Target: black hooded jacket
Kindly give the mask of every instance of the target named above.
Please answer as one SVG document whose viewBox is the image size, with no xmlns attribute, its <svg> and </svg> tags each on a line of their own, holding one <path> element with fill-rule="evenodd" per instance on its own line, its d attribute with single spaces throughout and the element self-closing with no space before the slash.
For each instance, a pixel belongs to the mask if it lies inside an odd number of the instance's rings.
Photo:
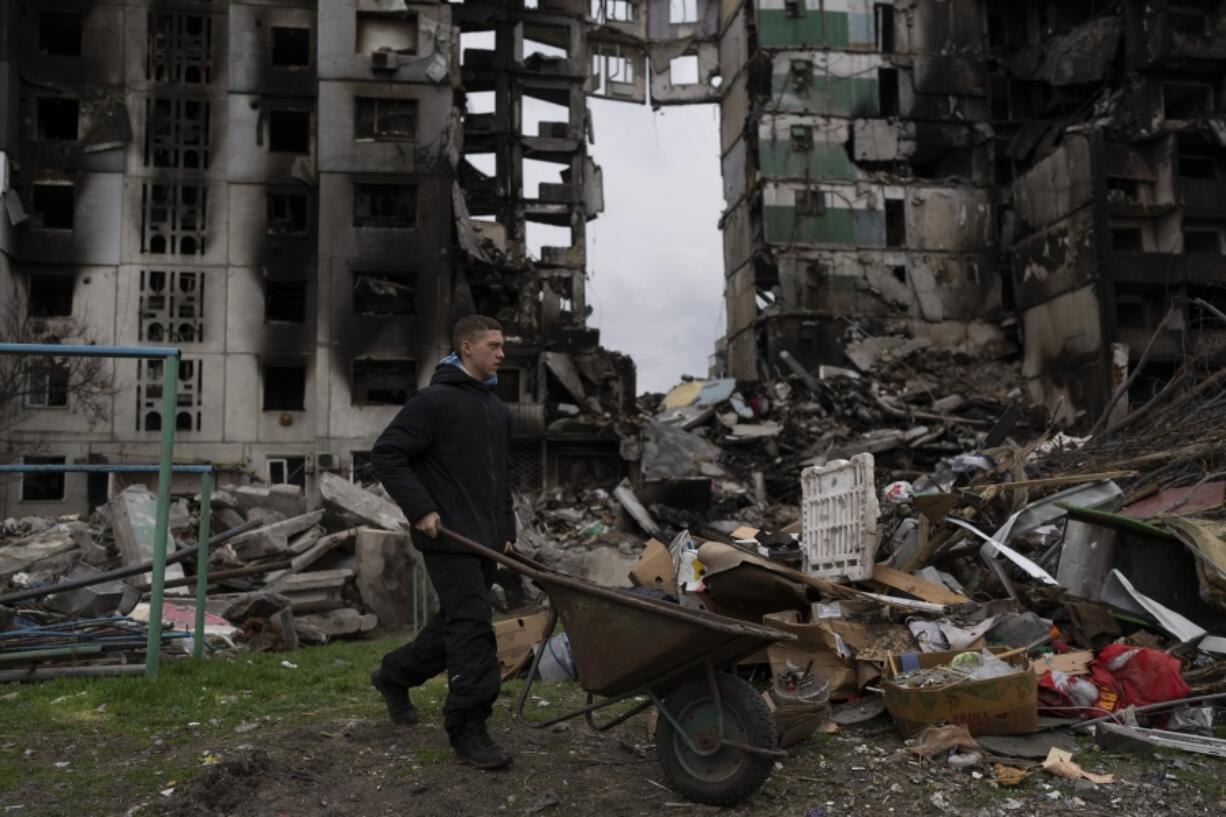
<svg viewBox="0 0 1226 817">
<path fill-rule="evenodd" d="M 500 550 L 505 541 L 515 541 L 516 529 L 509 482 L 510 411 L 488 386 L 478 381 L 456 365 L 439 364 L 428 388 L 412 396 L 390 425 L 381 433 L 370 455 L 375 474 L 412 523 L 433 511 L 439 513 L 443 525 L 484 545 Z M 431 539 L 415 529 L 412 534 L 415 545 L 424 552 L 469 552 L 442 537 Z"/>
</svg>

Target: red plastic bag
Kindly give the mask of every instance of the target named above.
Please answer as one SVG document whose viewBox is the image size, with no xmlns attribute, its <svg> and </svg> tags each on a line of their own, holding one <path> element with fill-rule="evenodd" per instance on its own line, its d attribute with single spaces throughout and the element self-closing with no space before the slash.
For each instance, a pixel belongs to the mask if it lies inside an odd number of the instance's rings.
<svg viewBox="0 0 1226 817">
<path fill-rule="evenodd" d="M 1192 691 L 1182 678 L 1180 661 L 1159 650 L 1129 646 L 1124 644 L 1111 644 L 1100 650 L 1091 665 L 1091 676 L 1096 685 L 1118 695 L 1117 709 L 1132 705 L 1137 707 L 1188 697 Z"/>
</svg>

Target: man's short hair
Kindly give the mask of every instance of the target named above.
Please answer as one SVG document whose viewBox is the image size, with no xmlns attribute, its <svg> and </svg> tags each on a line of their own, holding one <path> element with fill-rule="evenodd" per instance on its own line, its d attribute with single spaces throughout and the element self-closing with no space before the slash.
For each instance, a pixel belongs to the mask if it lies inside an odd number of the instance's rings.
<svg viewBox="0 0 1226 817">
<path fill-rule="evenodd" d="M 464 340 L 472 341 L 485 332 L 494 331 L 503 332 L 501 324 L 493 318 L 481 315 L 470 315 L 459 319 L 453 327 L 451 339 L 454 351 L 458 354 Z"/>
</svg>

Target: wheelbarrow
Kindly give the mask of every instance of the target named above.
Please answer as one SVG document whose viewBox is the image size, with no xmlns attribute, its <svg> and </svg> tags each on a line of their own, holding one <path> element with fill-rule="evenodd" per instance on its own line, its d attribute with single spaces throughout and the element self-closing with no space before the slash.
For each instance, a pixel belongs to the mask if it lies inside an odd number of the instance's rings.
<svg viewBox="0 0 1226 817">
<path fill-rule="evenodd" d="M 622 590 L 607 588 L 558 572 L 519 554 L 503 554 L 444 528 L 442 536 L 535 582 L 550 598 L 550 615 L 544 633 L 552 633 L 560 617 L 568 636 L 579 685 L 587 692 L 586 706 L 546 721 L 530 721 L 523 712 L 545 650 L 537 650 L 526 682 L 515 705 L 515 716 L 527 726 L 539 729 L 581 716 L 595 732 L 610 730 L 653 705 L 659 714 L 655 737 L 656 754 L 666 777 L 686 798 L 699 803 L 724 806 L 740 802 L 764 785 L 777 759 L 788 756 L 778 748 L 775 722 L 762 696 L 750 684 L 727 670 L 744 658 L 776 642 L 796 639 L 791 633 L 695 610 Z M 603 723 L 596 723 L 595 712 L 639 696 L 645 699 Z"/>
</svg>

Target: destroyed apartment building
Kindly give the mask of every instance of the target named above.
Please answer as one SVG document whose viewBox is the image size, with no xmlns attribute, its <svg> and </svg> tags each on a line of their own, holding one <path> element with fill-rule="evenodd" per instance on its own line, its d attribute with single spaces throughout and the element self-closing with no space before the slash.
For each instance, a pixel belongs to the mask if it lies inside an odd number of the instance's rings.
<svg viewBox="0 0 1226 817">
<path fill-rule="evenodd" d="M 872 364 L 872 355 L 847 355 L 847 347 L 931 349 L 973 360 L 1020 356 L 1030 398 L 1064 422 L 1097 417 L 1128 372 L 1135 401 L 1161 387 L 1184 358 L 1218 356 L 1226 197 L 1226 4 L 1215 2 L 936 0 L 539 0 L 535 3 L 255 2 L 30 1 L 6 4 L 0 55 L 4 126 L 0 134 L 0 292 L 33 333 L 48 340 L 76 331 L 94 343 L 180 346 L 185 370 L 175 418 L 161 418 L 159 365 L 118 360 L 107 421 L 94 426 L 70 404 L 60 369 L 41 371 L 9 444 L 30 461 L 150 461 L 162 422 L 175 422 L 181 460 L 203 460 L 267 482 L 295 482 L 314 494 L 320 473 L 360 474 L 373 438 L 446 352 L 451 319 L 475 311 L 501 318 L 515 341 L 498 389 L 515 415 L 514 471 L 521 488 L 583 483 L 613 485 L 634 462 L 634 377 L 630 360 L 604 351 L 586 320 L 586 224 L 605 207 L 589 99 L 663 105 L 719 104 L 727 326 L 710 374 L 748 382 L 824 365 Z M 64 498 L 81 509 L 106 501 L 106 480 L 76 475 L 15 481 L 3 491 L 4 514 L 23 516 Z"/>
<path fill-rule="evenodd" d="M 257 479 L 314 489 L 321 473 L 362 474 L 375 437 L 448 352 L 453 319 L 475 311 L 501 318 L 514 342 L 497 390 L 515 416 L 515 471 L 521 486 L 618 473 L 618 439 L 606 420 L 633 407 L 634 375 L 629 359 L 606 353 L 585 323 L 583 226 L 602 209 L 599 170 L 587 155 L 583 16 L 506 9 L 500 4 L 405 3 L 400 0 L 264 3 L 220 2 L 6 2 L 0 24 L 0 187 L 6 208 L 0 223 L 0 297 L 19 340 L 180 347 L 183 355 L 176 415 L 161 417 L 162 366 L 156 361 L 108 360 L 107 418 L 97 425 L 69 403 L 66 368 L 40 364 L 8 442 L 28 463 L 145 462 L 155 459 L 161 425 L 175 423 L 178 461 L 214 462 L 225 482 Z M 107 477 L 32 475 L 4 486 L 0 515 L 26 516 L 66 504 L 84 511 L 106 502 Z M 525 236 L 539 224 L 569 228 L 571 239 L 529 260 Z M 527 97 L 552 101 L 561 112 L 529 133 L 522 125 L 522 102 Z M 461 31 L 495 31 L 497 48 L 460 57 Z M 548 162 L 559 182 L 526 190 L 521 172 L 527 161 Z M 523 44 L 532 37 L 571 49 L 570 60 L 534 58 Z M 469 155 L 496 154 L 496 171 L 486 177 L 469 162 Z M 492 113 L 464 115 L 466 100 L 489 96 Z"/>
<path fill-rule="evenodd" d="M 1124 369 L 1138 364 L 1153 336 L 1148 365 L 1132 390 L 1140 398 L 1171 377 L 1185 354 L 1219 355 L 1222 326 L 1206 314 L 1223 305 L 1226 198 L 1226 4 L 1218 2 L 1076 2 L 801 0 L 762 0 L 751 4 L 724 3 L 719 30 L 728 328 L 716 365 L 732 377 L 752 380 L 781 370 L 785 350 L 810 370 L 820 364 L 846 365 L 847 337 L 900 334 L 983 358 L 1020 346 L 1030 397 L 1069 422 L 1079 410 L 1098 417 Z"/>
</svg>

